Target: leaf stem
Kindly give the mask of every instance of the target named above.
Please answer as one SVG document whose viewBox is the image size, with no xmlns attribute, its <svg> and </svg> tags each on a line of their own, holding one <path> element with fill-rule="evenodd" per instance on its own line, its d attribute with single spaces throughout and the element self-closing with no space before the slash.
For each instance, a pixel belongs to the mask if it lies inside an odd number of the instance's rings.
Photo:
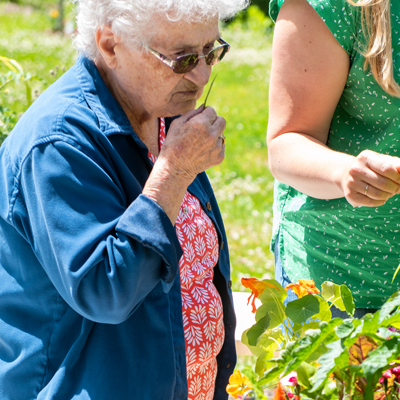
<svg viewBox="0 0 400 400">
<path fill-rule="evenodd" d="M 204 107 L 208 106 L 207 105 L 207 101 L 212 88 L 215 80 L 218 74 L 218 72 L 214 77 L 209 87 L 204 103 Z"/>
</svg>

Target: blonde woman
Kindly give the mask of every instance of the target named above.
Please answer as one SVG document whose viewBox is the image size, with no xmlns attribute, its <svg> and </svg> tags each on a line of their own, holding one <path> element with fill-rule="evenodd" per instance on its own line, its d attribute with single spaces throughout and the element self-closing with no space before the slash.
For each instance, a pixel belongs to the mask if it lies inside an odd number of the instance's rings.
<svg viewBox="0 0 400 400">
<path fill-rule="evenodd" d="M 365 0 L 354 3 L 344 0 L 272 0 L 270 6 L 271 17 L 276 21 L 270 91 L 270 114 L 268 132 L 269 164 L 276 181 L 274 210 L 275 220 L 272 245 L 276 258 L 276 276 L 283 284 L 303 278 L 314 279 L 317 285 L 328 279 L 346 285 L 352 290 L 359 316 L 378 307 L 398 288 L 399 282 L 390 283 L 400 260 L 400 222 L 398 214 L 400 205 L 400 114 L 399 84 L 400 80 L 400 2 Z"/>
</svg>

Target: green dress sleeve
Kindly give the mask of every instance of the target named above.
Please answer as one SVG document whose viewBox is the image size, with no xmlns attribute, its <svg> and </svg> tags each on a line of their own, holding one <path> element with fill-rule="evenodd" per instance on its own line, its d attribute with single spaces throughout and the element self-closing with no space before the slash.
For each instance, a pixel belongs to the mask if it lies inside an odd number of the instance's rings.
<svg viewBox="0 0 400 400">
<path fill-rule="evenodd" d="M 359 12 L 358 8 L 351 5 L 345 0 L 307 0 L 309 4 L 313 7 L 330 30 L 335 38 L 351 57 L 352 55 L 357 35 L 360 29 L 359 24 Z M 271 0 L 269 6 L 269 15 L 275 23 L 284 0 Z"/>
</svg>

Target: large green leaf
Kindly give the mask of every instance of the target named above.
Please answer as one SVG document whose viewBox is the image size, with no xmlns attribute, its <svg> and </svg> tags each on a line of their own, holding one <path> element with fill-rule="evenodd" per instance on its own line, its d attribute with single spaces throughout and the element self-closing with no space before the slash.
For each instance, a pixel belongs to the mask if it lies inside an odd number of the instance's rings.
<svg viewBox="0 0 400 400">
<path fill-rule="evenodd" d="M 369 353 L 368 357 L 363 361 L 362 366 L 367 382 L 365 393 L 365 400 L 373 400 L 373 389 L 381 376 L 382 372 L 389 368 L 389 364 L 393 361 L 396 360 L 400 352 L 400 340 L 398 337 L 394 337 L 388 340 L 379 347 Z"/>
<path fill-rule="evenodd" d="M 247 331 L 245 331 L 247 336 L 248 344 L 252 346 L 256 346 L 259 338 L 269 327 L 271 318 L 270 318 L 269 314 L 267 314 L 263 317 L 254 325 Z"/>
<path fill-rule="evenodd" d="M 336 362 L 335 364 L 335 359 L 341 356 L 341 355 L 345 349 L 342 344 L 342 339 L 338 339 L 337 341 L 327 344 L 328 352 L 319 358 L 318 362 L 321 364 L 315 376 L 315 381 L 313 386 L 310 392 L 314 392 L 321 388 L 335 368 Z"/>
<path fill-rule="evenodd" d="M 287 347 L 280 352 L 280 357 L 276 358 L 276 365 L 268 370 L 260 381 L 263 384 L 274 382 L 281 374 L 286 375 L 299 367 L 302 362 L 306 362 L 319 347 L 327 342 L 332 342 L 333 338 L 337 338 L 334 332 L 335 328 L 342 320 L 335 318 L 328 323 L 324 322 L 320 323 L 321 329 L 311 330 L 307 331 L 305 336 L 293 342 L 289 342 L 286 346 Z"/>
<path fill-rule="evenodd" d="M 260 376 L 264 375 L 265 371 L 270 368 L 276 365 L 276 363 L 270 360 L 274 358 L 274 352 L 272 351 L 264 351 L 257 359 L 255 367 L 255 373 Z"/>
<path fill-rule="evenodd" d="M 368 314 L 363 317 L 361 321 L 362 321 L 362 334 L 367 335 L 375 334 L 378 330 L 379 327 L 380 311 L 378 311 L 374 314 Z"/>
<path fill-rule="evenodd" d="M 283 304 L 283 303 L 287 296 L 287 293 L 280 283 L 273 279 L 264 279 L 263 282 L 265 282 L 269 284 L 269 286 L 266 286 L 262 294 L 259 298 L 262 304 L 266 304 L 270 302 L 271 301 L 277 302 L 281 304 Z"/>
<path fill-rule="evenodd" d="M 340 292 L 343 303 L 345 307 L 346 312 L 350 315 L 353 316 L 355 311 L 355 305 L 352 294 L 350 290 L 347 286 L 342 284 L 341 286 L 340 284 Z"/>
<path fill-rule="evenodd" d="M 337 387 L 335 382 L 329 379 L 328 379 L 323 387 L 317 392 L 310 392 L 310 391 L 306 389 L 302 390 L 301 395 L 301 400 L 311 399 L 320 400 L 339 400 L 338 391 Z"/>
<path fill-rule="evenodd" d="M 261 305 L 257 310 L 255 318 L 257 322 L 262 318 L 268 313 L 270 317 L 270 329 L 274 328 L 284 323 L 285 317 L 285 306 L 279 302 L 271 301 Z"/>
<path fill-rule="evenodd" d="M 250 328 L 243 332 L 241 339 L 242 343 L 246 345 L 254 356 L 258 357 L 265 351 L 263 348 L 256 346 L 252 346 L 248 343 L 248 339 L 247 334 L 250 329 Z"/>
<path fill-rule="evenodd" d="M 328 303 L 325 299 L 320 296 L 313 296 L 319 301 L 320 305 L 319 309 L 319 313 L 314 316 L 313 315 L 313 319 L 316 319 L 320 321 L 324 321 L 329 322 L 332 318 L 332 314 L 330 310 L 330 307 Z"/>
<path fill-rule="evenodd" d="M 382 321 L 381 326 L 394 327 L 398 329 L 400 329 L 400 313 L 399 311 L 391 315 L 387 315 L 389 316 L 384 320 Z"/>
<path fill-rule="evenodd" d="M 299 299 L 292 301 L 287 304 L 286 311 L 286 315 L 295 323 L 301 324 L 306 322 L 309 318 L 319 313 L 320 307 L 320 303 L 317 298 L 313 295 L 307 295 Z"/>
<path fill-rule="evenodd" d="M 351 292 L 346 285 L 337 285 L 332 282 L 326 281 L 321 285 L 321 294 L 323 298 L 327 301 L 331 302 L 336 307 L 342 311 L 346 311 L 350 315 L 354 314 L 355 307 L 353 299 Z"/>
<path fill-rule="evenodd" d="M 400 305 L 400 291 L 398 291 L 392 295 L 383 305 L 380 310 L 379 320 L 379 324 L 380 324 L 391 314 L 394 309 Z"/>
<path fill-rule="evenodd" d="M 338 339 L 335 330 L 336 326 L 340 323 L 341 319 L 334 319 L 328 323 L 324 322 L 320 323 L 320 329 L 316 330 L 310 330 L 306 332 L 305 336 L 301 339 L 298 347 L 294 351 L 295 356 L 300 362 L 305 361 L 311 362 L 319 359 L 321 355 L 327 351 L 326 345 Z"/>
<path fill-rule="evenodd" d="M 353 322 L 350 320 L 345 320 L 342 324 L 337 327 L 336 332 L 337 335 L 340 339 L 345 338 L 351 334 L 354 330 L 355 327 L 354 326 Z"/>
<path fill-rule="evenodd" d="M 257 346 L 262 347 L 266 350 L 271 348 L 271 344 L 275 343 L 277 347 L 280 347 L 280 344 L 285 341 L 285 336 L 283 335 L 281 327 L 274 327 L 276 328 L 266 330 L 261 336 L 258 340 L 257 345 Z"/>
<path fill-rule="evenodd" d="M 297 379 L 300 385 L 309 390 L 312 386 L 310 380 L 317 370 L 317 368 L 305 362 L 302 362 L 298 368 L 296 370 L 297 375 Z"/>
</svg>

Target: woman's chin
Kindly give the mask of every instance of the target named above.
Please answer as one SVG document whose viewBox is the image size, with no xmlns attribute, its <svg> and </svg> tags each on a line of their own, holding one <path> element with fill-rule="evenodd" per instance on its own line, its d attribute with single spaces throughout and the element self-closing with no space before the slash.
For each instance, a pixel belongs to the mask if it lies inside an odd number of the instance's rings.
<svg viewBox="0 0 400 400">
<path fill-rule="evenodd" d="M 196 108 L 197 99 L 192 99 L 184 101 L 177 104 L 176 104 L 168 110 L 168 115 L 164 115 L 165 117 L 170 116 L 180 115 L 192 110 Z"/>
</svg>

